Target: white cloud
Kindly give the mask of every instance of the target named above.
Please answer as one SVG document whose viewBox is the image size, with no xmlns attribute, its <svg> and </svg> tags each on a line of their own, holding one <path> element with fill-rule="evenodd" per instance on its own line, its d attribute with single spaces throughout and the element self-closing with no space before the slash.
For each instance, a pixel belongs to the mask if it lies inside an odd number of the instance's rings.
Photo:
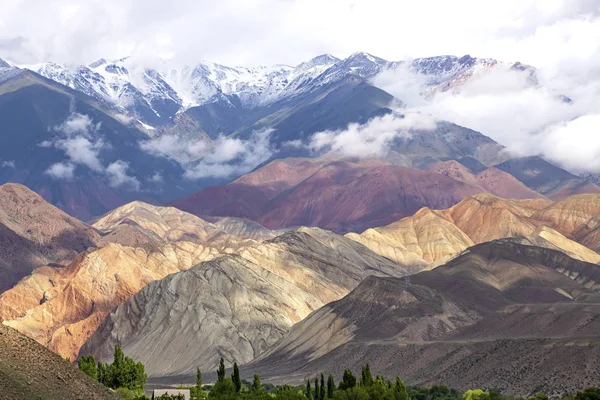
<svg viewBox="0 0 600 400">
<path fill-rule="evenodd" d="M 45 173 L 56 179 L 73 179 L 76 166 L 81 165 L 86 167 L 99 174 L 104 175 L 111 187 L 119 188 L 123 187 L 129 190 L 140 190 L 141 186 L 140 182 L 136 177 L 128 175 L 129 165 L 126 161 L 118 160 L 111 163 L 105 168 L 99 157 L 100 151 L 107 147 L 100 136 L 101 123 L 95 124 L 89 116 L 72 112 L 63 123 L 50 129 L 56 136 L 40 143 L 39 146 L 45 148 L 54 148 L 64 151 L 67 160 L 50 166 Z"/>
<path fill-rule="evenodd" d="M 510 152 L 516 155 L 540 155 L 573 171 L 600 171 L 600 167 L 581 155 L 593 150 L 600 159 L 600 153 L 583 138 L 588 136 L 588 125 L 582 122 L 593 120 L 593 116 L 600 114 L 600 105 L 597 100 L 600 95 L 600 46 L 597 52 L 585 61 L 585 66 L 574 60 L 562 64 L 536 70 L 534 80 L 530 75 L 531 71 L 511 70 L 506 64 L 474 77 L 446 92 L 438 92 L 430 99 L 426 94 L 427 77 L 413 74 L 405 70 L 387 71 L 374 79 L 373 83 L 404 101 L 410 110 L 422 112 L 481 132 L 507 147 Z M 570 151 L 553 150 L 556 144 L 571 141 Z M 565 101 L 564 95 L 574 101 L 570 102 Z M 575 129 L 585 130 L 578 133 Z"/>
<path fill-rule="evenodd" d="M 0 161 L 0 167 L 6 168 L 10 168 L 15 169 L 16 165 L 14 160 L 10 160 L 6 161 Z"/>
<path fill-rule="evenodd" d="M 60 180 L 64 179 L 68 180 L 73 178 L 74 176 L 75 164 L 69 163 L 59 162 L 61 163 L 56 163 L 51 165 L 45 172 L 47 174 L 56 179 Z"/>
<path fill-rule="evenodd" d="M 86 166 L 94 171 L 99 172 L 103 170 L 102 164 L 99 158 L 100 151 L 104 146 L 103 140 L 97 136 L 101 126 L 101 123 L 94 124 L 89 116 L 73 112 L 61 123 L 50 130 L 59 136 L 42 142 L 38 146 L 45 148 L 53 147 L 64 151 L 71 164 L 77 164 Z"/>
<path fill-rule="evenodd" d="M 55 141 L 55 147 L 64 150 L 66 154 L 73 163 L 84 165 L 97 172 L 102 171 L 102 165 L 99 159 L 99 153 L 103 146 L 103 142 L 100 138 L 94 141 L 82 136 L 78 136 L 72 138 L 62 139 Z"/>
<path fill-rule="evenodd" d="M 140 146 L 143 150 L 155 155 L 165 157 L 171 158 L 181 163 L 187 163 L 195 161 L 202 157 L 208 152 L 211 145 L 210 139 L 206 138 L 190 139 L 186 139 L 178 135 L 166 134 L 141 143 Z"/>
<path fill-rule="evenodd" d="M 108 165 L 106 169 L 106 173 L 109 181 L 109 185 L 115 188 L 124 187 L 130 190 L 140 190 L 141 185 L 138 179 L 132 176 L 129 176 L 127 173 L 129 169 L 129 164 L 121 160 L 118 160 Z"/>
<path fill-rule="evenodd" d="M 285 63 L 295 64 L 317 54 L 328 52 L 342 57 L 359 49 L 390 59 L 446 54 L 470 54 L 524 62 L 540 66 L 555 62 L 557 57 L 578 57 L 585 54 L 598 38 L 598 0 L 492 0 L 483 2 L 478 0 L 426 0 L 415 2 L 380 0 L 245 0 L 224 0 L 217 2 L 206 0 L 180 0 L 175 7 L 165 7 L 162 0 L 87 0 L 84 6 L 65 0 L 6 0 L 0 16 L 0 51 L 27 62 L 51 59 L 60 62 L 86 63 L 101 57 L 112 58 L 133 54 L 141 58 L 152 56 L 171 56 L 193 61 L 202 57 L 229 64 Z"/>
<path fill-rule="evenodd" d="M 162 183 L 164 179 L 162 174 L 161 172 L 157 172 L 149 178 L 149 181 L 155 183 Z"/>
<path fill-rule="evenodd" d="M 209 177 L 225 178 L 246 173 L 268 159 L 273 155 L 273 151 L 270 146 L 269 138 L 272 130 L 255 131 L 248 140 L 244 140 L 233 138 L 221 137 L 209 146 L 205 147 L 204 151 L 196 162 L 191 163 L 186 166 L 186 170 L 184 176 L 189 179 L 197 179 Z"/>
<path fill-rule="evenodd" d="M 350 124 L 345 130 L 318 132 L 312 136 L 309 145 L 310 149 L 317 152 L 326 151 L 345 156 L 368 157 L 384 156 L 388 153 L 390 145 L 394 139 L 411 135 L 411 130 L 426 131 L 436 129 L 436 122 L 432 117 L 418 113 L 408 113 L 403 116 L 392 114 L 374 118 L 365 124 Z"/>
<path fill-rule="evenodd" d="M 590 172 L 588 171 L 600 172 L 600 137 L 599 133 L 600 121 L 600 114 L 582 116 L 568 122 L 561 122 L 555 125 L 549 127 L 539 134 L 533 137 L 531 140 L 537 142 L 541 152 L 548 158 L 557 162 L 569 169 L 575 172 Z"/>
<path fill-rule="evenodd" d="M 64 133 L 65 135 L 70 136 L 82 135 L 88 137 L 97 132 L 98 132 L 101 126 L 101 123 L 93 124 L 93 122 L 89 116 L 73 112 L 72 112 L 66 120 L 62 123 L 54 128 L 55 131 Z"/>
</svg>

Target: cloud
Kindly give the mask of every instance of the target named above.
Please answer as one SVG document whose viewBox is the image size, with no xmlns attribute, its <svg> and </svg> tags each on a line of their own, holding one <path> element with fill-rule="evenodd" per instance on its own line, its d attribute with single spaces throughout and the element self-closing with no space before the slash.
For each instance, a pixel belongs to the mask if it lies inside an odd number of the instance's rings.
<svg viewBox="0 0 600 400">
<path fill-rule="evenodd" d="M 64 151 L 69 160 L 73 164 L 84 165 L 96 172 L 101 172 L 103 167 L 99 157 L 100 150 L 104 147 L 104 143 L 102 139 L 98 137 L 98 133 L 101 127 L 101 123 L 94 124 L 89 116 L 73 112 L 66 119 L 63 123 L 52 128 L 51 131 L 57 133 L 58 137 L 41 142 L 38 146 L 46 148 L 52 147 Z"/>
<path fill-rule="evenodd" d="M 0 167 L 6 168 L 10 168 L 15 169 L 16 165 L 14 160 L 11 160 L 7 161 L 0 161 Z"/>
<path fill-rule="evenodd" d="M 373 118 L 365 124 L 350 124 L 345 130 L 318 132 L 311 137 L 308 147 L 315 152 L 326 151 L 344 156 L 367 157 L 381 157 L 387 155 L 391 144 L 396 138 L 409 137 L 412 130 L 426 131 L 436 129 L 436 121 L 428 115 L 417 113 L 409 113 L 404 115 L 392 114 Z"/>
<path fill-rule="evenodd" d="M 374 84 L 389 92 L 405 102 L 409 111 L 426 113 L 438 119 L 447 120 L 483 133 L 507 147 L 508 151 L 516 155 L 541 155 L 554 162 L 574 171 L 600 172 L 600 167 L 586 156 L 594 147 L 587 139 L 589 134 L 587 121 L 593 121 L 600 111 L 597 99 L 600 94 L 600 46 L 584 60 L 569 60 L 549 67 L 536 69 L 532 78 L 532 70 L 519 71 L 511 69 L 509 64 L 503 64 L 487 71 L 482 71 L 466 81 L 445 92 L 438 92 L 431 98 L 428 88 L 428 77 L 402 69 L 384 72 L 373 80 Z M 561 142 L 565 148 L 567 141 L 571 151 L 565 152 L 555 147 Z M 596 151 L 596 157 L 600 157 L 600 151 Z M 565 96 L 572 100 L 567 102 Z"/>
<path fill-rule="evenodd" d="M 598 38 L 598 0 L 492 0 L 483 2 L 476 0 L 427 0 L 416 2 L 380 0 L 249 0 L 241 2 L 237 0 L 179 0 L 176 7 L 165 7 L 161 0 L 87 0 L 85 5 L 64 0 L 9 0 L 4 6 L 0 18 L 0 50 L 21 62 L 33 63 L 50 59 L 59 62 L 86 63 L 102 57 L 115 58 L 133 54 L 142 59 L 154 56 L 172 56 L 190 62 L 205 58 L 228 64 L 299 63 L 317 54 L 330 53 L 343 57 L 357 50 L 364 50 L 389 59 L 400 59 L 445 54 L 470 54 L 524 62 L 535 65 L 552 63 L 558 54 L 581 55 Z M 399 38 L 410 38 L 398 46 Z M 205 36 L 212 40 L 199 40 Z"/>
<path fill-rule="evenodd" d="M 187 139 L 178 135 L 167 134 L 142 142 L 140 145 L 141 149 L 155 155 L 170 158 L 184 164 L 192 162 L 197 160 L 204 156 L 210 150 L 211 143 L 209 138 Z"/>
<path fill-rule="evenodd" d="M 183 176 L 189 179 L 198 179 L 210 177 L 219 178 L 225 178 L 246 173 L 270 158 L 273 154 L 273 150 L 270 145 L 269 138 L 273 130 L 263 130 L 261 131 L 255 131 L 248 140 L 243 140 L 235 138 L 220 137 L 209 146 L 204 147 L 202 152 L 198 160 L 185 166 L 186 171 Z"/>
<path fill-rule="evenodd" d="M 50 166 L 45 172 L 46 174 L 51 176 L 52 178 L 61 180 L 64 179 L 69 180 L 73 178 L 74 176 L 75 165 L 71 163 L 59 162 L 61 163 L 56 163 Z"/>
<path fill-rule="evenodd" d="M 162 183 L 164 179 L 162 174 L 161 172 L 157 172 L 149 178 L 149 181 L 155 183 Z"/>
<path fill-rule="evenodd" d="M 557 162 L 573 172 L 600 172 L 600 136 L 597 131 L 600 126 L 600 114 L 581 116 L 571 121 L 558 123 L 549 127 L 539 134 L 534 136 L 532 140 L 537 141 L 541 152 L 548 158 Z"/>
<path fill-rule="evenodd" d="M 126 161 L 118 160 L 111 163 L 105 168 L 99 157 L 100 151 L 107 147 L 101 137 L 101 123 L 95 124 L 89 116 L 73 112 L 62 123 L 49 129 L 57 136 L 39 143 L 39 146 L 45 148 L 55 148 L 64 151 L 67 160 L 51 165 L 45 173 L 56 179 L 73 179 L 75 175 L 75 169 L 77 165 L 85 166 L 96 173 L 105 176 L 110 186 L 116 188 L 124 188 L 128 190 L 140 190 L 142 184 L 136 177 L 128 175 L 129 165 Z"/>
<path fill-rule="evenodd" d="M 110 187 L 119 188 L 124 187 L 129 190 L 140 190 L 141 185 L 137 178 L 133 176 L 129 176 L 127 173 L 129 169 L 129 164 L 121 160 L 118 160 L 108 165 L 106 172 L 108 179 Z"/>
</svg>

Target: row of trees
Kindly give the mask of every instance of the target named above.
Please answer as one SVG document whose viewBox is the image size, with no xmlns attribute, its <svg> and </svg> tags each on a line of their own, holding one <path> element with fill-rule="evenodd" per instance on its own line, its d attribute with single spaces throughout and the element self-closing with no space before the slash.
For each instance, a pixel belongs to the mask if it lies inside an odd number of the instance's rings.
<svg viewBox="0 0 600 400">
<path fill-rule="evenodd" d="M 125 356 L 120 346 L 119 344 L 114 348 L 113 363 L 107 363 L 97 362 L 92 355 L 80 357 L 78 360 L 79 369 L 94 379 L 108 387 L 122 392 L 129 391 L 133 393 L 137 396 L 142 396 L 147 377 L 144 365 L 140 362 L 136 362 L 129 357 Z"/>
<path fill-rule="evenodd" d="M 231 376 L 227 378 L 223 359 L 221 359 L 217 373 L 217 381 L 208 394 L 209 400 L 271 400 L 275 398 L 279 400 L 325 400 L 329 399 L 340 400 L 408 400 L 409 398 L 406 387 L 399 377 L 392 381 L 380 376 L 373 378 L 368 364 L 363 367 L 360 380 L 359 381 L 349 369 L 345 370 L 341 382 L 337 386 L 332 374 L 325 380 L 324 374 L 320 374 L 312 380 L 308 380 L 305 386 L 295 387 L 288 385 L 277 387 L 274 393 L 265 390 L 258 375 L 254 375 L 252 384 L 244 387 L 237 364 L 234 364 Z M 200 386 L 193 387 L 194 399 L 201 399 L 198 395 Z"/>
<path fill-rule="evenodd" d="M 529 399 L 521 398 L 517 399 L 503 396 L 498 390 L 485 391 L 480 389 L 469 390 L 463 393 L 443 386 L 433 386 L 429 388 L 417 387 L 407 387 L 399 377 L 391 380 L 379 375 L 374 378 L 368 363 L 362 367 L 359 380 L 350 369 L 345 369 L 341 380 L 338 385 L 330 374 L 326 381 L 323 373 L 307 381 L 305 385 L 297 386 L 284 385 L 276 387 L 270 384 L 262 385 L 259 375 L 255 374 L 251 384 L 241 379 L 239 367 L 234 363 L 231 375 L 227 376 L 224 361 L 221 357 L 217 373 L 217 381 L 206 393 L 201 371 L 197 369 L 196 384 L 190 388 L 192 400 L 407 400 L 548 400 L 548 396 L 541 392 Z M 97 363 L 92 355 L 78 359 L 78 367 L 92 378 L 117 391 L 123 398 L 134 399 L 144 399 L 143 389 L 147 380 L 144 365 L 131 359 L 123 354 L 121 347 L 116 345 L 112 363 Z M 600 400 L 600 388 L 591 387 L 570 396 L 564 396 L 561 400 Z"/>
</svg>

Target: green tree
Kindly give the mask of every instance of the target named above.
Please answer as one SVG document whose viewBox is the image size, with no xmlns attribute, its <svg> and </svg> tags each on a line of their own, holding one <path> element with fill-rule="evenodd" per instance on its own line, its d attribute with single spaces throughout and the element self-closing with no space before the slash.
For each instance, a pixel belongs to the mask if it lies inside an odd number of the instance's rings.
<svg viewBox="0 0 600 400">
<path fill-rule="evenodd" d="M 215 384 L 211 389 L 208 396 L 209 399 L 230 400 L 235 400 L 237 396 L 236 395 L 236 389 L 232 379 L 228 378 L 222 380 L 218 380 Z"/>
<path fill-rule="evenodd" d="M 97 373 L 98 381 L 103 384 L 106 385 L 105 381 L 106 373 L 105 364 L 101 363 L 103 362 L 98 361 L 97 369 Z"/>
<path fill-rule="evenodd" d="M 242 385 L 239 368 L 238 367 L 237 362 L 234 362 L 233 372 L 232 373 L 231 377 L 234 384 L 236 393 L 240 393 Z"/>
<path fill-rule="evenodd" d="M 392 395 L 393 393 L 394 400 L 408 400 L 409 398 L 405 385 L 399 377 L 396 377 L 395 383 L 393 386 L 393 390 Z"/>
<path fill-rule="evenodd" d="M 311 388 L 310 379 L 307 380 L 306 389 L 306 396 L 309 400 L 313 399 L 312 391 Z"/>
<path fill-rule="evenodd" d="M 96 365 L 96 361 L 92 355 L 87 356 L 79 357 L 78 361 L 78 366 L 80 370 L 95 380 L 98 380 L 98 369 Z"/>
<path fill-rule="evenodd" d="M 332 375 L 329 375 L 327 382 L 327 398 L 332 399 L 334 395 L 335 389 L 335 383 L 334 379 Z"/>
<path fill-rule="evenodd" d="M 225 374 L 226 372 L 223 357 L 222 359 L 221 357 L 220 362 L 217 372 L 217 381 L 220 382 L 224 380 L 225 378 Z"/>
<path fill-rule="evenodd" d="M 356 387 L 356 378 L 353 374 L 351 370 L 347 369 L 345 369 L 343 375 L 342 381 L 340 382 L 339 389 L 341 390 L 345 390 Z"/>
<path fill-rule="evenodd" d="M 321 373 L 320 376 L 320 392 L 319 396 L 320 400 L 325 400 L 326 398 L 326 390 L 323 373 Z"/>
<path fill-rule="evenodd" d="M 307 397 L 305 395 L 302 391 L 292 388 L 288 385 L 283 386 L 278 388 L 276 394 L 276 400 L 306 400 Z"/>
<path fill-rule="evenodd" d="M 373 378 L 370 370 L 370 366 L 368 362 L 366 365 L 362 367 L 361 379 L 360 384 L 361 386 L 366 387 L 371 386 L 373 383 Z"/>
<path fill-rule="evenodd" d="M 543 392 L 537 392 L 534 398 L 536 400 L 549 400 L 549 399 L 548 395 Z"/>
<path fill-rule="evenodd" d="M 260 379 L 258 374 L 254 374 L 254 377 L 252 385 L 251 390 L 256 393 L 262 392 L 262 387 Z"/>
<path fill-rule="evenodd" d="M 463 396 L 463 400 L 489 400 L 489 393 L 484 391 L 480 389 L 472 389 L 474 390 L 469 390 L 464 393 Z"/>
<path fill-rule="evenodd" d="M 339 390 L 334 393 L 334 400 L 370 400 L 369 395 L 365 388 L 357 387 L 355 386 L 345 390 Z"/>
<path fill-rule="evenodd" d="M 147 375 L 143 364 L 125 356 L 120 346 L 116 345 L 112 364 L 104 364 L 98 367 L 99 371 L 99 377 L 104 385 L 114 389 L 121 388 L 125 388 L 135 392 L 141 393 L 147 380 Z"/>
<path fill-rule="evenodd" d="M 192 399 L 197 400 L 201 400 L 205 399 L 206 395 L 204 391 L 203 390 L 203 385 L 202 374 L 200 368 L 197 368 L 196 380 L 196 384 L 195 387 L 191 388 L 190 393 Z"/>
<path fill-rule="evenodd" d="M 317 378 L 315 378 L 314 384 L 315 388 L 315 392 L 314 399 L 317 400 L 323 400 L 321 399 L 320 398 L 320 394 L 319 379 Z"/>
<path fill-rule="evenodd" d="M 575 398 L 575 400 L 600 400 L 600 388 L 594 387 L 589 387 L 584 390 L 576 393 Z"/>
</svg>

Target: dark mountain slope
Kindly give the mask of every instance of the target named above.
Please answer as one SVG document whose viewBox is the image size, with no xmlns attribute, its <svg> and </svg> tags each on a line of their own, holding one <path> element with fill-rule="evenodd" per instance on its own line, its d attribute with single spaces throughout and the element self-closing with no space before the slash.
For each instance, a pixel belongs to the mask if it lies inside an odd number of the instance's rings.
<svg viewBox="0 0 600 400">
<path fill-rule="evenodd" d="M 572 174 L 552 164 L 537 156 L 532 156 L 513 159 L 500 163 L 496 167 L 514 176 L 528 187 L 554 200 L 560 200 L 575 194 L 588 193 L 600 193 L 600 188 L 587 180 Z"/>
<path fill-rule="evenodd" d="M 520 245 L 506 239 L 474 246 L 443 266 L 405 278 L 370 277 L 344 298 L 325 306 L 294 326 L 288 334 L 270 350 L 247 367 L 279 381 L 286 379 L 301 381 L 319 371 L 334 372 L 341 375 L 342 369 L 350 366 L 355 370 L 368 360 L 375 372 L 406 377 L 409 383 L 428 384 L 450 383 L 457 388 L 495 387 L 514 395 L 527 395 L 540 390 L 559 391 L 580 389 L 581 385 L 598 384 L 598 377 L 587 372 L 590 365 L 599 365 L 600 339 L 597 334 L 600 309 L 597 304 L 600 274 L 598 266 L 569 258 L 559 251 Z M 578 344 L 568 347 L 569 340 Z M 480 357 L 487 352 L 485 363 Z M 578 346 L 586 346 L 586 353 Z M 562 357 L 559 364 L 554 357 Z M 510 364 L 521 372 L 510 369 Z"/>
<path fill-rule="evenodd" d="M 102 213 L 134 198 L 165 200 L 185 193 L 195 186 L 180 179 L 183 170 L 178 165 L 162 158 L 155 157 L 141 150 L 139 143 L 149 138 L 133 127 L 125 126 L 117 120 L 115 111 L 95 100 L 75 91 L 30 72 L 23 72 L 0 84 L 0 159 L 3 163 L 0 169 L 0 182 L 20 182 L 41 194 L 48 200 L 78 218 L 88 218 Z M 53 164 L 68 162 L 67 151 L 77 158 L 71 174 L 66 173 L 60 180 L 51 176 L 47 172 Z M 165 187 L 149 181 L 157 172 L 164 178 Z M 106 170 L 114 162 L 113 168 Z"/>
<path fill-rule="evenodd" d="M 17 399 L 27 400 L 32 399 L 62 399 L 66 400 L 85 399 L 103 400 L 120 398 L 107 388 L 87 376 L 62 358 L 31 339 L 10 328 L 0 325 L 0 399 L 12 400 Z"/>
</svg>

